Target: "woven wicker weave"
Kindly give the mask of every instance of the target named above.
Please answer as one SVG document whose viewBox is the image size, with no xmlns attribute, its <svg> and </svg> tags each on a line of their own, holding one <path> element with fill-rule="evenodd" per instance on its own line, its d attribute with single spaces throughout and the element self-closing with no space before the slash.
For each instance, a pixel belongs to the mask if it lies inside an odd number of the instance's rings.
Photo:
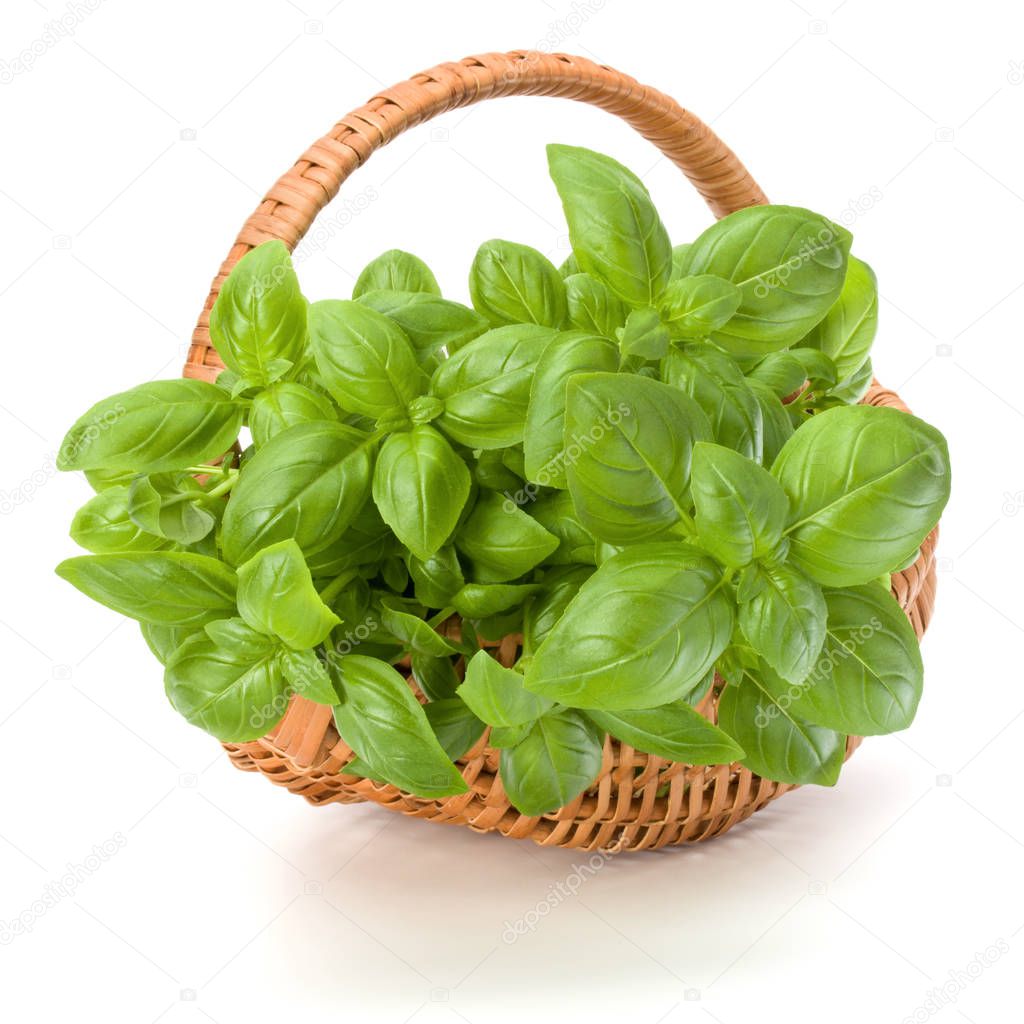
<svg viewBox="0 0 1024 1024">
<path fill-rule="evenodd" d="M 353 752 L 336 734 L 330 709 L 294 696 L 282 721 L 266 736 L 253 742 L 225 745 L 236 767 L 261 773 L 313 803 L 372 801 L 406 814 L 551 845 L 588 849 L 646 849 L 702 840 L 721 834 L 794 786 L 763 779 L 738 764 L 701 767 L 669 762 L 607 737 L 601 771 L 594 784 L 569 805 L 542 817 L 523 816 L 510 805 L 497 773 L 498 752 L 486 746 L 487 734 L 459 762 L 470 791 L 442 800 L 419 799 L 395 788 L 342 773 Z M 446 111 L 498 96 L 545 95 L 585 101 L 620 116 L 679 166 L 718 216 L 768 201 L 738 159 L 705 124 L 666 96 L 614 70 L 579 57 L 520 51 L 504 54 L 488 54 L 438 66 L 382 92 L 338 122 L 328 134 L 313 144 L 274 186 L 246 222 L 215 279 L 196 328 L 184 374 L 212 380 L 223 367 L 208 337 L 209 311 L 228 272 L 246 252 L 265 240 L 280 239 L 293 249 L 348 176 L 375 151 L 407 128 Z M 913 567 L 893 576 L 893 592 L 921 637 L 935 602 L 934 531 Z M 907 410 L 898 396 L 875 383 L 863 401 Z M 492 646 L 504 665 L 516 661 L 519 637 L 511 636 Z M 700 709 L 715 721 L 720 680 Z M 456 617 L 442 627 L 454 635 L 460 627 Z M 847 756 L 861 743 L 858 737 L 848 739 Z"/>
</svg>

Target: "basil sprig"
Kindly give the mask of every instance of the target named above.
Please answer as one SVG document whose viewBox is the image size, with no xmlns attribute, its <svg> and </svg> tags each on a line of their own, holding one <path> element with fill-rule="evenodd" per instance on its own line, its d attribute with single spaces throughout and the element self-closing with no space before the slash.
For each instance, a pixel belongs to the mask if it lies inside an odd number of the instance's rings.
<svg viewBox="0 0 1024 1024">
<path fill-rule="evenodd" d="M 211 336 L 228 369 L 217 382 L 153 381 L 99 402 L 72 426 L 59 453 L 61 469 L 83 469 L 97 493 L 74 516 L 71 536 L 90 553 L 61 563 L 58 574 L 105 606 L 137 620 L 164 670 L 168 699 L 189 721 L 230 743 L 268 734 L 296 695 L 331 707 L 338 733 L 354 754 L 343 769 L 433 800 L 468 792 L 457 762 L 483 740 L 500 751 L 500 777 L 511 802 L 525 815 L 543 815 L 575 800 L 601 771 L 607 736 L 657 757 L 693 764 L 741 762 L 758 774 L 787 783 L 834 783 L 848 736 L 890 732 L 909 726 L 921 696 L 923 668 L 912 628 L 887 587 L 888 574 L 912 562 L 950 495 L 949 456 L 941 433 L 912 415 L 855 405 L 868 385 L 879 308 L 874 273 L 850 253 L 850 234 L 816 213 L 795 207 L 757 207 L 724 217 L 689 245 L 674 246 L 641 180 L 608 156 L 552 145 L 548 163 L 567 218 L 573 253 L 560 269 L 529 246 L 494 239 L 480 247 L 469 273 L 471 307 L 445 297 L 424 261 L 400 250 L 385 252 L 360 273 L 351 299 L 306 302 L 283 244 L 267 242 L 245 256 L 225 282 L 211 316 Z M 512 667 L 491 656 L 492 641 L 522 636 Z M 244 427 L 252 443 L 224 459 Z M 709 696 L 717 697 L 717 725 L 702 713 Z M 458 614 L 459 629 L 438 628 Z"/>
</svg>

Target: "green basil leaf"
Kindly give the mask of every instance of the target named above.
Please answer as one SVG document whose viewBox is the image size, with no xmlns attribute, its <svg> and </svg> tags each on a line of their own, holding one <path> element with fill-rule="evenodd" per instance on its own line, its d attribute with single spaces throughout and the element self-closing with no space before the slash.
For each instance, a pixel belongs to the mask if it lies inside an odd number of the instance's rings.
<svg viewBox="0 0 1024 1024">
<path fill-rule="evenodd" d="M 479 740 L 485 728 L 485 724 L 478 719 L 461 699 L 456 697 L 430 702 L 424 708 L 427 719 L 446 755 L 453 761 L 463 757 Z"/>
<path fill-rule="evenodd" d="M 486 489 L 513 495 L 521 489 L 525 481 L 509 468 L 504 457 L 508 449 L 491 449 L 478 452 L 474 467 L 474 478 L 480 486 Z"/>
<path fill-rule="evenodd" d="M 162 665 L 166 665 L 174 653 L 190 636 L 194 635 L 199 627 L 193 626 L 170 626 L 144 621 L 140 623 L 140 630 L 147 645 L 153 654 Z"/>
<path fill-rule="evenodd" d="M 411 668 L 415 682 L 430 701 L 434 702 L 454 697 L 460 684 L 460 680 L 449 657 L 437 657 L 413 652 L 411 656 Z"/>
<path fill-rule="evenodd" d="M 441 290 L 434 275 L 424 261 L 412 254 L 398 249 L 393 249 L 385 252 L 370 262 L 359 274 L 353 290 L 352 299 L 358 299 L 375 290 L 386 289 L 396 291 L 422 293 L 440 296 Z"/>
<path fill-rule="evenodd" d="M 872 362 L 869 356 L 858 370 L 837 384 L 828 391 L 828 395 L 832 400 L 846 404 L 855 405 L 861 401 L 871 385 L 873 378 L 873 369 Z"/>
<path fill-rule="evenodd" d="M 488 742 L 489 747 L 500 750 L 514 747 L 523 741 L 529 734 L 535 723 L 529 722 L 521 725 L 504 727 L 491 727 Z"/>
<path fill-rule="evenodd" d="M 590 373 L 574 375 L 568 382 L 565 429 L 566 474 L 568 486 L 581 523 L 595 537 L 614 543 L 628 543 L 654 537 L 687 516 L 688 486 L 693 443 L 711 438 L 708 420 L 696 403 L 678 390 L 654 380 L 611 373 Z"/>
<path fill-rule="evenodd" d="M 182 552 L 159 551 L 104 554 L 73 557 L 62 562 L 56 569 L 57 574 L 94 600 L 128 617 L 142 621 L 171 626 L 194 626 L 235 613 L 236 576 L 232 569 L 213 558 Z"/>
<path fill-rule="evenodd" d="M 165 669 L 165 691 L 172 705 L 186 720 L 224 742 L 240 743 L 254 740 L 268 733 L 283 716 L 288 704 L 287 683 L 278 663 L 276 646 L 271 638 L 266 638 L 266 647 L 259 655 L 219 646 L 203 632 L 187 640 L 172 656 Z"/>
<path fill-rule="evenodd" d="M 127 487 L 138 472 L 133 469 L 114 469 L 112 470 L 87 470 L 83 472 L 87 481 L 97 494 L 107 490 L 118 487 Z"/>
<path fill-rule="evenodd" d="M 238 657 L 257 659 L 268 649 L 268 638 L 266 634 L 254 629 L 238 616 L 211 621 L 205 624 L 203 631 L 217 646 L 233 650 Z"/>
<path fill-rule="evenodd" d="M 846 737 L 840 733 L 808 723 L 795 715 L 762 681 L 747 672 L 739 684 L 730 683 L 724 689 L 718 707 L 719 726 L 742 746 L 745 752 L 741 763 L 761 777 L 788 784 L 808 783 L 831 786 L 837 781 L 845 755 Z"/>
<path fill-rule="evenodd" d="M 759 381 L 751 379 L 747 383 L 746 390 L 752 393 L 760 408 L 762 417 L 762 448 L 761 463 L 765 468 L 770 469 L 778 455 L 795 430 L 793 422 L 778 396 Z"/>
<path fill-rule="evenodd" d="M 76 422 L 65 437 L 58 454 L 57 465 L 60 470 L 127 470 L 150 473 L 182 469 L 220 456 L 233 444 L 243 421 L 243 407 L 214 385 L 203 381 L 182 379 L 150 382 L 110 397 L 96 404 Z"/>
<path fill-rule="evenodd" d="M 923 669 L 918 642 L 909 621 L 889 591 L 875 583 L 854 588 L 826 591 L 828 624 L 824 647 L 814 669 L 799 686 L 788 690 L 794 712 L 821 726 L 856 735 L 878 735 L 906 729 L 913 721 L 923 688 Z"/>
<path fill-rule="evenodd" d="M 336 421 L 338 417 L 335 407 L 327 397 L 303 385 L 292 382 L 279 382 L 261 391 L 254 397 L 249 415 L 249 426 L 255 445 L 260 448 L 272 437 L 297 424 L 320 420 Z"/>
<path fill-rule="evenodd" d="M 359 301 L 394 321 L 411 342 L 421 363 L 437 354 L 442 347 L 451 354 L 488 329 L 489 323 L 485 318 L 471 308 L 426 292 L 376 290 L 360 295 Z"/>
<path fill-rule="evenodd" d="M 162 537 L 146 532 L 130 519 L 128 513 L 128 486 L 118 485 L 97 493 L 77 511 L 72 521 L 70 536 L 83 548 L 97 554 L 136 551 L 153 551 L 167 544 Z"/>
<path fill-rule="evenodd" d="M 192 476 L 166 473 L 135 477 L 129 488 L 127 507 L 128 515 L 134 524 L 151 534 L 185 545 L 195 543 L 209 534 L 216 523 L 216 517 L 203 503 L 206 494 Z"/>
<path fill-rule="evenodd" d="M 433 657 L 442 657 L 455 653 L 456 649 L 421 618 L 382 603 L 379 608 L 380 621 L 384 628 L 401 643 L 403 650 Z"/>
<path fill-rule="evenodd" d="M 567 318 L 566 287 L 556 268 L 540 252 L 526 245 L 495 239 L 481 245 L 472 264 L 469 281 L 470 293 L 474 308 L 494 325 L 528 323 L 559 329 Z"/>
<path fill-rule="evenodd" d="M 822 351 L 811 347 L 799 346 L 789 350 L 790 357 L 796 359 L 803 368 L 805 377 L 810 381 L 813 389 L 818 389 L 822 387 L 832 387 L 837 383 L 838 375 L 836 366 L 832 359 Z"/>
<path fill-rule="evenodd" d="M 524 609 L 523 642 L 524 654 L 532 654 L 542 642 L 558 621 L 583 584 L 594 572 L 590 566 L 573 566 L 562 567 L 545 573 L 542 589 L 527 601 Z"/>
<path fill-rule="evenodd" d="M 585 149 L 560 145 L 549 145 L 547 149 L 550 173 L 562 200 L 573 251 L 582 270 L 599 278 L 624 300 L 634 306 L 654 305 L 668 283 L 672 266 L 671 242 L 646 188 L 636 175 L 609 157 Z"/>
<path fill-rule="evenodd" d="M 382 517 L 403 544 L 419 558 L 427 559 L 436 553 L 454 531 L 470 493 L 471 481 L 469 470 L 444 437 L 432 425 L 415 425 L 411 430 L 390 435 L 382 446 L 374 469 L 372 495 Z"/>
<path fill-rule="evenodd" d="M 634 357 L 645 360 L 659 360 L 667 354 L 671 340 L 668 328 L 662 321 L 658 311 L 651 307 L 642 307 L 631 311 L 620 334 L 620 350 L 625 357 Z"/>
<path fill-rule="evenodd" d="M 575 332 L 565 332 L 557 336 L 545 349 L 536 365 L 526 417 L 524 437 L 524 464 L 528 479 L 541 485 L 562 488 L 566 486 L 565 463 L 565 436 L 566 390 L 570 376 L 587 371 L 617 371 L 619 363 L 619 354 L 616 345 L 606 338 Z"/>
<path fill-rule="evenodd" d="M 691 482 L 692 495 L 696 511 L 697 534 L 703 547 L 725 565 L 738 568 L 769 554 L 779 543 L 786 523 L 789 504 L 785 492 L 769 473 L 750 459 L 722 446 L 700 442 L 693 446 Z"/>
<path fill-rule="evenodd" d="M 465 581 L 459 560 L 453 545 L 445 545 L 429 558 L 422 560 L 409 552 L 405 558 L 417 601 L 429 608 L 445 608 L 449 606 L 454 595 L 464 585 Z"/>
<path fill-rule="evenodd" d="M 452 605 L 461 616 L 468 619 L 482 619 L 521 605 L 529 597 L 540 589 L 536 584 L 468 583 L 452 597 Z"/>
<path fill-rule="evenodd" d="M 395 551 L 396 539 L 382 519 L 374 502 L 370 499 L 366 501 L 339 538 L 323 550 L 307 555 L 307 563 L 314 578 L 335 577 L 350 569 L 378 564 Z"/>
<path fill-rule="evenodd" d="M 763 456 L 764 419 L 760 404 L 735 364 L 726 356 L 704 345 L 683 350 L 675 349 L 662 361 L 662 379 L 691 397 L 702 409 L 710 422 L 711 434 L 715 441 L 757 461 Z"/>
<path fill-rule="evenodd" d="M 787 531 L 791 543 L 790 560 L 811 578 L 827 586 L 852 586 L 869 581 L 902 561 L 917 548 L 936 523 L 949 497 L 950 473 L 946 441 L 936 429 L 913 416 L 893 409 L 846 405 L 817 414 L 792 435 L 771 469 L 790 499 L 791 509 Z"/>
<path fill-rule="evenodd" d="M 256 386 L 266 385 L 279 377 L 285 365 L 299 364 L 305 354 L 307 319 L 307 303 L 301 292 L 288 250 L 282 242 L 273 240 L 261 244 L 242 257 L 225 280 L 210 314 L 209 330 L 213 344 L 224 363 L 229 369 Z"/>
<path fill-rule="evenodd" d="M 707 274 L 678 278 L 670 283 L 661 298 L 659 306 L 664 322 L 674 339 L 703 339 L 724 326 L 735 314 L 742 300 L 742 292 L 736 285 L 719 277 Z"/>
<path fill-rule="evenodd" d="M 656 707 L 679 698 L 703 678 L 730 641 L 734 620 L 733 606 L 725 590 L 721 571 L 711 559 L 682 544 L 664 543 L 631 547 L 601 564 L 544 639 L 526 670 L 526 685 L 532 691 L 574 707 L 614 710 Z"/>
<path fill-rule="evenodd" d="M 738 619 L 740 627 L 750 644 L 779 675 L 791 682 L 798 683 L 808 676 L 821 654 L 825 636 L 827 614 L 825 600 L 818 585 L 788 564 L 758 566 L 756 571 L 759 587 L 747 601 L 740 599 Z"/>
<path fill-rule="evenodd" d="M 326 549 L 342 536 L 368 497 L 370 486 L 372 440 L 359 431 L 339 423 L 321 421 L 296 425 L 273 437 L 246 463 L 226 507 L 221 534 L 221 544 L 225 560 L 237 565 L 251 558 L 259 549 L 292 538 L 307 556 Z"/>
<path fill-rule="evenodd" d="M 730 321 L 713 332 L 710 339 L 725 349 L 744 355 L 763 355 L 792 345 L 807 334 L 825 315 L 840 295 L 846 273 L 851 236 L 845 229 L 810 211 L 790 206 L 753 206 L 728 215 L 702 233 L 687 252 L 683 265 L 686 275 L 711 274 L 730 281 L 740 289 L 743 299 Z"/>
<path fill-rule="evenodd" d="M 565 279 L 565 283 L 569 321 L 573 327 L 590 334 L 595 334 L 611 339 L 615 338 L 617 329 L 624 326 L 628 313 L 628 307 L 602 280 L 589 274 L 575 273 Z"/>
<path fill-rule="evenodd" d="M 604 739 L 590 721 L 576 711 L 566 711 L 556 715 L 546 715 L 537 721 L 522 740 L 513 747 L 501 750 L 499 775 L 508 798 L 521 813 L 533 816 L 552 812 L 569 803 L 594 781 L 601 769 Z"/>
<path fill-rule="evenodd" d="M 288 539 L 263 548 L 238 568 L 238 609 L 244 620 L 256 630 L 279 638 L 290 647 L 300 650 L 314 647 L 324 641 L 340 620 L 322 601 L 314 586 L 300 548 L 294 540 Z"/>
<path fill-rule="evenodd" d="M 788 351 L 773 352 L 758 362 L 748 375 L 749 381 L 758 381 L 767 387 L 779 398 L 785 398 L 803 387 L 806 379 L 805 368 L 801 360 Z"/>
<path fill-rule="evenodd" d="M 439 743 L 422 707 L 413 695 L 405 679 L 392 667 L 378 660 L 358 655 L 346 655 L 335 662 L 335 680 L 342 702 L 334 708 L 335 723 L 342 738 L 381 778 L 405 791 L 424 798 L 441 798 L 468 791 L 466 783 Z"/>
<path fill-rule="evenodd" d="M 554 491 L 537 497 L 529 509 L 530 514 L 550 533 L 558 538 L 559 546 L 545 559 L 548 565 L 596 565 L 596 549 L 594 537 L 582 526 L 576 514 L 571 495 L 565 491 Z"/>
<path fill-rule="evenodd" d="M 515 726 L 531 722 L 553 709 L 553 702 L 526 690 L 520 673 L 503 666 L 486 651 L 478 651 L 467 664 L 465 680 L 458 690 L 458 694 L 478 717 L 492 726 Z"/>
<path fill-rule="evenodd" d="M 456 548 L 469 559 L 471 575 L 479 583 L 502 583 L 519 578 L 558 548 L 558 539 L 512 502 L 492 492 L 482 492 L 473 509 L 462 524 L 455 536 Z"/>
<path fill-rule="evenodd" d="M 278 655 L 282 673 L 289 684 L 302 696 L 317 703 L 332 706 L 338 703 L 338 697 L 326 665 L 313 650 L 294 650 L 285 648 L 281 650 Z"/>
<path fill-rule="evenodd" d="M 591 710 L 586 714 L 600 729 L 641 751 L 682 763 L 696 765 L 730 764 L 743 756 L 743 749 L 729 736 L 710 722 L 685 701 L 678 701 L 658 707 L 641 710 L 626 710 L 614 712 Z"/>
<path fill-rule="evenodd" d="M 571 276 L 580 273 L 580 269 L 574 254 L 570 253 L 559 267 L 559 274 L 565 281 Z"/>
<path fill-rule="evenodd" d="M 801 345 L 819 349 L 833 360 L 840 380 L 849 377 L 863 365 L 869 354 L 878 327 L 878 299 L 876 278 L 870 266 L 850 255 L 845 282 L 838 299 L 820 323 L 801 341 Z"/>
<path fill-rule="evenodd" d="M 686 260 L 686 254 L 692 247 L 691 243 L 677 245 L 672 248 L 672 267 L 670 280 L 673 281 L 682 278 L 684 275 L 683 271 Z"/>
<path fill-rule="evenodd" d="M 469 342 L 437 369 L 431 384 L 431 393 L 444 401 L 444 412 L 436 422 L 442 430 L 459 443 L 478 449 L 502 448 L 522 442 L 525 420 L 534 370 L 545 348 L 557 334 L 553 329 L 530 324 L 501 327 L 491 330 Z"/>
<path fill-rule="evenodd" d="M 343 409 L 375 419 L 406 413 L 412 401 L 426 390 L 426 377 L 418 365 L 415 353 L 408 339 L 392 320 L 361 303 L 353 301 L 324 300 L 309 306 L 310 341 L 322 383 Z"/>
</svg>

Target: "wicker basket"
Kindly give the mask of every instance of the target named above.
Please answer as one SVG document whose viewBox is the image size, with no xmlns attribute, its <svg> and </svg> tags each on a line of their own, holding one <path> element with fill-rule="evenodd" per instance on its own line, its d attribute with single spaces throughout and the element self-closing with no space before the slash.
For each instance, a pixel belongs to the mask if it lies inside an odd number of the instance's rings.
<svg viewBox="0 0 1024 1024">
<path fill-rule="evenodd" d="M 487 746 L 487 733 L 459 762 L 470 791 L 447 799 L 423 799 L 343 772 L 353 754 L 335 730 L 330 709 L 295 696 L 278 726 L 258 741 L 224 745 L 236 767 L 259 772 L 315 804 L 370 801 L 409 815 L 535 841 L 542 845 L 592 849 L 650 849 L 715 837 L 794 787 L 762 778 L 740 765 L 694 766 L 666 761 L 607 737 L 600 774 L 586 791 L 559 811 L 539 817 L 522 816 L 509 802 L 497 773 L 499 752 Z M 338 122 L 328 134 L 313 144 L 275 185 L 245 223 L 213 283 L 194 335 L 184 375 L 212 380 L 223 366 L 209 342 L 209 311 L 228 272 L 249 249 L 269 239 L 281 239 L 292 250 L 348 176 L 377 149 L 408 128 L 438 114 L 488 98 L 512 95 L 546 95 L 581 100 L 618 115 L 654 144 L 683 171 L 718 217 L 768 200 L 740 162 L 704 123 L 666 96 L 621 73 L 577 56 L 520 51 L 467 58 L 438 66 L 382 92 Z M 935 593 L 934 532 L 927 538 L 916 564 L 893 577 L 893 592 L 921 637 L 931 615 Z M 898 396 L 874 383 L 863 401 L 907 410 Z M 504 665 L 515 662 L 520 638 L 510 635 L 492 646 Z M 700 710 L 714 722 L 721 683 L 719 679 Z M 457 617 L 442 628 L 454 636 L 460 627 Z M 859 737 L 848 738 L 847 757 L 860 744 Z"/>
</svg>

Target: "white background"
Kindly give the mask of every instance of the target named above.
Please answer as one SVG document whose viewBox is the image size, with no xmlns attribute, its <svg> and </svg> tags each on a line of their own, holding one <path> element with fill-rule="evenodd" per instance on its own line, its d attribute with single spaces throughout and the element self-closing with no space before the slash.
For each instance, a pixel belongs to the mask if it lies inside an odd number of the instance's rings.
<svg viewBox="0 0 1024 1024">
<path fill-rule="evenodd" d="M 1024 821 L 1020 785 L 1023 514 L 1022 411 L 1024 16 L 1017 5 L 835 0 L 660 4 L 630 0 L 428 4 L 375 0 L 187 0 L 161 5 L 108 0 L 71 16 L 74 33 L 39 47 L 49 21 L 68 12 L 62 0 L 5 0 L 0 15 L 0 61 L 37 46 L 32 69 L 1 76 L 0 309 L 4 355 L 0 416 L 1 462 L 0 923 L 18 917 L 106 841 L 117 850 L 0 951 L 0 989 L 7 1018 L 185 1022 L 320 1019 L 504 1022 L 535 1014 L 542 1020 L 877 1022 L 932 1019 L 997 1024 L 1019 1012 L 1019 979 L 1024 968 Z M 943 524 L 939 607 L 925 644 L 926 698 L 907 734 L 866 741 L 834 790 L 801 789 L 708 846 L 618 857 L 587 878 L 574 897 L 556 894 L 585 856 L 418 822 L 369 807 L 314 808 L 261 778 L 234 771 L 215 743 L 172 713 L 138 630 L 60 582 L 51 567 L 73 551 L 66 523 L 89 492 L 84 480 L 54 474 L 53 455 L 67 426 L 94 400 L 149 378 L 176 376 L 207 285 L 246 214 L 306 145 L 376 90 L 444 59 L 532 45 L 575 52 L 618 67 L 669 92 L 711 123 L 746 161 L 773 200 L 803 204 L 851 224 L 858 253 L 877 269 L 883 301 L 875 371 L 950 437 L 955 494 Z M 305 252 L 299 275 L 312 299 L 344 294 L 367 259 L 394 245 L 426 257 L 451 297 L 463 298 L 474 247 L 487 237 L 512 237 L 562 258 L 566 237 L 541 146 L 554 140 L 607 150 L 643 174 L 677 242 L 695 236 L 710 217 L 679 172 L 611 116 L 559 100 L 515 99 L 451 114 L 398 140 L 355 175 L 342 195 L 364 211 L 339 218 L 328 244 Z M 513 944 L 503 941 L 505 923 L 550 911 Z M 949 1002 L 926 1002 L 945 983 Z"/>
</svg>

